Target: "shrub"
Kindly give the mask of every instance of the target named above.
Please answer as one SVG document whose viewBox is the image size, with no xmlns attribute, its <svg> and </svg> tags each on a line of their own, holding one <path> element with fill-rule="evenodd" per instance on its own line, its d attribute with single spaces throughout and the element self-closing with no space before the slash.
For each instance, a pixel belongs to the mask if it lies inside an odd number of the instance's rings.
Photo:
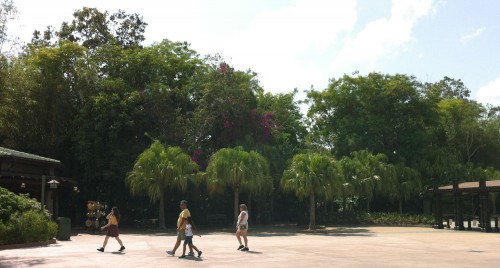
<svg viewBox="0 0 500 268">
<path fill-rule="evenodd" d="M 0 187 L 0 244 L 9 244 L 31 242 L 45 241 L 53 238 L 56 236 L 58 228 L 57 224 L 51 220 L 47 210 L 40 211 L 40 203 L 35 200 L 23 195 L 17 195 L 5 189 Z"/>
<path fill-rule="evenodd" d="M 17 195 L 4 188 L 0 187 L 0 204 L 2 204 L 0 207 L 0 221 L 5 221 L 9 220 L 10 216 L 17 212 L 21 212 L 33 210 L 40 209 L 40 203 L 35 199 L 30 198 L 26 195 Z M 44 210 L 46 215 L 49 216 L 48 211 Z"/>
<path fill-rule="evenodd" d="M 58 227 L 56 223 L 48 219 L 45 215 L 38 211 L 28 211 L 19 215 L 15 215 L 13 221 L 16 225 L 16 227 L 21 235 L 23 242 L 32 242 L 45 241 L 53 238 L 56 236 Z"/>
<path fill-rule="evenodd" d="M 18 234 L 16 229 L 14 225 L 10 221 L 5 223 L 4 224 L 1 220 L 0 223 L 0 245 L 7 244 L 20 243 L 21 241 L 20 235 Z"/>
<path fill-rule="evenodd" d="M 369 224 L 392 225 L 433 225 L 434 221 L 433 217 L 429 215 L 430 216 L 415 214 L 410 214 L 388 213 L 367 213 L 363 215 L 362 220 L 364 224 Z"/>
</svg>

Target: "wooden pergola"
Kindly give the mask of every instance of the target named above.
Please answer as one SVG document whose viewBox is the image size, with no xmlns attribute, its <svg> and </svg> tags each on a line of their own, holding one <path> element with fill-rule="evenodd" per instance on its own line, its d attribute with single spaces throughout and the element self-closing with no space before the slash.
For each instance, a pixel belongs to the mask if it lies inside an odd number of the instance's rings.
<svg viewBox="0 0 500 268">
<path fill-rule="evenodd" d="M 471 219 L 478 219 L 479 221 L 481 230 L 487 232 L 492 232 L 491 221 L 492 217 L 495 221 L 495 230 L 498 231 L 498 215 L 491 213 L 491 204 L 490 193 L 496 193 L 500 192 L 500 180 L 487 180 L 483 179 L 478 181 L 459 183 L 456 179 L 452 185 L 442 186 L 438 186 L 436 180 L 434 180 L 434 184 L 432 189 L 430 189 L 434 197 L 434 209 L 435 223 L 434 228 L 440 229 L 444 229 L 443 220 L 443 214 L 442 203 L 443 195 L 450 194 L 453 196 L 453 214 L 451 217 L 455 222 L 455 229 L 460 230 L 465 230 L 464 221 L 467 220 L 469 225 L 467 229 L 471 230 Z M 479 218 L 472 215 L 465 217 L 464 212 L 463 194 L 479 194 Z"/>
<path fill-rule="evenodd" d="M 54 218 L 58 218 L 59 204 L 59 196 L 62 195 L 63 197 L 69 193 L 72 193 L 77 185 L 74 180 L 63 176 L 63 164 L 58 160 L 18 151 L 2 147 L 0 147 L 0 186 L 9 190 L 15 193 L 29 194 L 29 196 L 42 202 L 42 198 L 46 208 L 52 213 Z M 57 185 L 57 188 L 50 188 L 50 182 Z"/>
</svg>

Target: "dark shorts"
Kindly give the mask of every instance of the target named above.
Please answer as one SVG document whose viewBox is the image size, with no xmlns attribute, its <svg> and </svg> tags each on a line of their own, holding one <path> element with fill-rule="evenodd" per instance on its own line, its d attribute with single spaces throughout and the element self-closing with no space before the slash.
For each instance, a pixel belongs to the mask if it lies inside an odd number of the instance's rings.
<svg viewBox="0 0 500 268">
<path fill-rule="evenodd" d="M 108 228 L 106 236 L 114 237 L 118 237 L 119 236 L 118 227 L 117 225 L 110 225 Z"/>
<path fill-rule="evenodd" d="M 193 236 L 186 236 L 185 238 L 184 245 L 189 245 L 187 244 L 191 245 L 193 244 L 192 240 Z"/>
</svg>

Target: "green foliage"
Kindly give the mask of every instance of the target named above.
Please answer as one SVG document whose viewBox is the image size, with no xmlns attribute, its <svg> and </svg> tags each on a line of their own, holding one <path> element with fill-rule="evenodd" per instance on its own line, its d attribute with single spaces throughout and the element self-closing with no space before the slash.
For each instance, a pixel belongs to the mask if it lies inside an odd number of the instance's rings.
<svg viewBox="0 0 500 268">
<path fill-rule="evenodd" d="M 317 153 L 305 153 L 303 154 L 298 154 L 294 156 L 290 165 L 284 172 L 281 182 L 284 191 L 294 192 L 299 199 L 305 198 L 309 198 L 309 210 L 310 216 L 309 229 L 315 229 L 315 222 L 316 198 L 326 200 L 331 200 L 336 197 L 340 196 L 342 187 L 344 183 L 344 178 L 340 164 L 330 155 Z"/>
<path fill-rule="evenodd" d="M 0 245 L 9 244 L 21 243 L 22 242 L 21 237 L 18 231 L 18 230 L 11 221 L 5 221 L 7 222 L 0 221 Z"/>
<path fill-rule="evenodd" d="M 223 148 L 219 150 L 210 157 L 210 161 L 206 171 L 207 183 L 210 192 L 215 192 L 222 190 L 226 187 L 230 187 L 234 193 L 234 220 L 236 220 L 238 214 L 239 198 L 240 191 L 244 191 L 252 195 L 271 192 L 273 186 L 272 179 L 269 175 L 269 165 L 268 160 L 258 153 L 254 151 L 247 152 L 241 147 L 234 148 Z"/>
<path fill-rule="evenodd" d="M 34 199 L 28 197 L 23 195 L 17 195 L 11 192 L 4 188 L 0 187 L 0 221 L 7 222 L 10 218 L 10 216 L 16 213 L 20 213 L 33 210 L 40 210 L 40 203 Z M 46 210 L 44 215 L 48 216 L 48 212 Z"/>
<path fill-rule="evenodd" d="M 432 215 L 409 214 L 389 213 L 367 213 L 362 216 L 362 221 L 364 224 L 373 225 L 371 224 L 378 225 L 430 225 L 434 224 L 434 219 Z"/>
<path fill-rule="evenodd" d="M 189 177 L 195 173 L 199 167 L 180 147 L 165 147 L 160 141 L 156 140 L 150 147 L 140 154 L 135 162 L 133 169 L 128 175 L 126 182 L 130 189 L 132 195 L 147 195 L 152 202 L 160 201 L 159 222 L 161 228 L 165 228 L 164 206 L 165 198 L 165 193 L 177 190 L 185 191 L 187 186 Z"/>
<path fill-rule="evenodd" d="M 38 211 L 27 211 L 20 214 L 15 214 L 11 216 L 11 221 L 15 227 L 15 232 L 19 233 L 22 240 L 22 242 L 34 242 L 45 241 L 51 239 L 55 237 L 57 233 L 58 227 L 57 223 L 50 220 L 45 215 Z"/>
<path fill-rule="evenodd" d="M 56 223 L 51 221 L 47 209 L 43 212 L 40 211 L 40 203 L 33 199 L 21 195 L 17 195 L 5 189 L 0 187 L 0 217 L 0 244 L 4 244 L 21 243 L 43 241 L 54 238 L 57 233 L 58 228 Z"/>
<path fill-rule="evenodd" d="M 353 77 L 346 75 L 339 79 L 332 79 L 327 89 L 321 92 L 313 90 L 308 93 L 308 97 L 311 104 L 308 114 L 313 121 L 312 132 L 326 148 L 334 148 L 335 153 L 339 158 L 348 155 L 353 151 L 366 150 L 375 154 L 382 153 L 386 155 L 390 163 L 402 162 L 408 164 L 419 158 L 420 151 L 429 143 L 429 135 L 426 129 L 437 116 L 430 102 L 426 101 L 419 92 L 420 84 L 414 77 L 405 75 L 384 75 L 377 73 L 371 73 L 366 76 Z"/>
</svg>

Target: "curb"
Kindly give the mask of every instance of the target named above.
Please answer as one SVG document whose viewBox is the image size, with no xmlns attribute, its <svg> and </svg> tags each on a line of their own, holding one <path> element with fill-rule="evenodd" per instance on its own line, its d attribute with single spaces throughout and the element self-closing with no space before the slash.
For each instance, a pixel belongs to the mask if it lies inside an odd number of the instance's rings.
<svg viewBox="0 0 500 268">
<path fill-rule="evenodd" d="M 38 242 L 34 242 L 18 244 L 12 244 L 0 245 L 0 250 L 17 249 L 24 248 L 35 247 L 46 246 L 50 244 L 54 244 L 56 243 L 56 239 L 52 239 L 50 240 Z"/>
</svg>

